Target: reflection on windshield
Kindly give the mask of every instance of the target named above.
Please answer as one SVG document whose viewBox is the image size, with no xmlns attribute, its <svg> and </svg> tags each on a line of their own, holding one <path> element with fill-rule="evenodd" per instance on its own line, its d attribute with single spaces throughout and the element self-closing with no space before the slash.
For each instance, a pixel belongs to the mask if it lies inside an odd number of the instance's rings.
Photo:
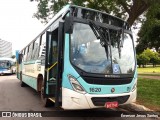
<svg viewBox="0 0 160 120">
<path fill-rule="evenodd" d="M 10 63 L 7 61 L 0 61 L 0 68 L 9 68 L 10 67 Z"/>
<path fill-rule="evenodd" d="M 112 53 L 113 63 L 115 63 L 119 65 L 121 69 L 122 72 L 125 73 L 132 73 L 134 70 L 135 63 L 134 54 L 132 42 L 132 40 L 130 36 L 130 35 L 125 33 L 124 36 L 124 40 L 123 47 L 121 51 L 121 55 L 122 55 L 120 59 L 119 57 L 118 50 L 115 45 L 115 47 L 112 46 Z"/>
<path fill-rule="evenodd" d="M 125 38 L 123 42 L 123 47 L 121 47 L 121 59 L 119 56 L 119 49 L 117 49 L 118 45 L 117 47 L 118 44 L 114 43 L 114 42 L 115 34 L 110 33 L 111 43 L 111 51 L 113 52 L 108 51 L 107 55 L 112 53 L 112 63 L 111 61 L 111 57 L 107 58 L 106 55 L 105 47 L 104 47 L 100 44 L 100 40 L 99 38 L 98 40 L 93 31 L 89 25 L 80 23 L 74 23 L 73 35 L 72 33 L 71 36 L 71 62 L 76 66 L 86 72 L 92 73 L 109 74 L 119 74 L 132 73 L 134 69 L 135 64 L 133 47 L 132 40 L 129 34 L 125 34 Z M 129 63 L 128 61 L 129 59 Z"/>
</svg>

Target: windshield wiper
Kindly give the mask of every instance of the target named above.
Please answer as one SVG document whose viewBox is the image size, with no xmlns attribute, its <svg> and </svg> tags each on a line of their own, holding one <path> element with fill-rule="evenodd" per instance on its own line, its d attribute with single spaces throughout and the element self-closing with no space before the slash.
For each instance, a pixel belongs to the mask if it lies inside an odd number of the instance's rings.
<svg viewBox="0 0 160 120">
<path fill-rule="evenodd" d="M 99 39 L 100 39 L 100 43 L 102 46 L 103 47 L 107 44 L 109 43 L 106 43 L 105 37 L 104 37 L 99 28 L 99 27 L 92 22 L 90 20 L 90 26 L 92 29 L 98 40 Z M 99 35 L 98 36 L 98 34 L 99 34 Z"/>
<path fill-rule="evenodd" d="M 109 52 L 108 45 L 110 49 L 110 56 L 112 60 L 111 49 L 111 45 L 109 33 L 109 32 L 110 31 L 105 28 L 100 27 L 95 24 L 91 21 L 90 20 L 89 24 L 94 33 L 98 40 L 99 38 L 100 40 L 100 42 L 101 46 L 105 48 L 105 53 L 106 51 L 107 60 L 109 57 Z"/>
<path fill-rule="evenodd" d="M 121 49 L 123 46 L 124 34 L 124 30 L 122 29 L 116 33 L 118 34 L 117 39 L 118 37 L 117 41 L 118 47 L 119 58 L 121 58 Z"/>
<path fill-rule="evenodd" d="M 112 63 L 113 65 L 112 61 L 112 57 L 111 44 L 110 33 L 109 29 L 102 27 L 98 26 L 91 21 L 90 20 L 89 24 L 97 38 L 98 39 L 100 39 L 100 44 L 103 45 L 101 46 L 105 48 L 106 55 L 107 57 L 107 61 L 110 55 L 111 62 L 111 69 L 113 72 L 113 68 Z M 109 50 L 108 48 L 109 45 Z M 110 54 L 109 53 L 110 51 Z"/>
</svg>

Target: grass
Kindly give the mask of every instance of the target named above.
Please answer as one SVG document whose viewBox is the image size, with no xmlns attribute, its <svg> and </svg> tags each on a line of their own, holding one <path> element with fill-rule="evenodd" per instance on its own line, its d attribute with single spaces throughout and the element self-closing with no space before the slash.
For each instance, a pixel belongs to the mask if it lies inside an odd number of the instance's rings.
<svg viewBox="0 0 160 120">
<path fill-rule="evenodd" d="M 143 105 L 153 110 L 160 111 L 160 80 L 156 80 L 144 78 L 140 78 L 138 79 L 138 83 L 137 90 L 138 88 L 137 95 L 137 101 L 138 103 Z"/>
<path fill-rule="evenodd" d="M 160 73 L 138 73 L 139 76 L 160 76 Z"/>
<path fill-rule="evenodd" d="M 156 111 L 160 111 L 160 80 L 158 80 L 160 78 L 155 77 L 154 76 L 160 76 L 160 65 L 157 66 L 153 68 L 153 66 L 148 64 L 146 68 L 138 68 L 138 74 L 140 77 L 138 78 L 137 95 L 137 101 L 138 103 L 143 105 L 151 109 Z M 147 76 L 150 76 L 150 78 L 147 78 Z M 156 81 L 155 78 L 157 79 Z M 154 78 L 153 80 L 153 76 Z"/>
<path fill-rule="evenodd" d="M 157 74 L 159 74 L 160 76 L 160 66 L 158 66 L 153 68 L 152 66 L 148 66 L 145 68 L 138 68 L 138 73 L 141 73 L 139 74 L 144 73 Z"/>
</svg>

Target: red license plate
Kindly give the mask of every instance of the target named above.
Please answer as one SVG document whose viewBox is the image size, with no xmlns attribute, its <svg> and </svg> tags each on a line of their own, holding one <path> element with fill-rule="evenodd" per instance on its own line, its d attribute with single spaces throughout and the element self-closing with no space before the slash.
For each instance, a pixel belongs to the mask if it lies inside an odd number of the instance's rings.
<svg viewBox="0 0 160 120">
<path fill-rule="evenodd" d="M 118 106 L 118 102 L 114 101 L 116 102 L 106 102 L 105 107 L 108 108 L 117 108 Z"/>
</svg>

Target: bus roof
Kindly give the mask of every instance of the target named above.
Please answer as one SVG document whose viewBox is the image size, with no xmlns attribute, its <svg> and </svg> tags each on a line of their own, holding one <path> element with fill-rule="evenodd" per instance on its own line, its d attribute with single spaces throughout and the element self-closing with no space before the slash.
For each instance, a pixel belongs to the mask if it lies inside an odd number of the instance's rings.
<svg viewBox="0 0 160 120">
<path fill-rule="evenodd" d="M 42 32 L 39 33 L 34 39 L 21 50 L 18 52 L 22 53 L 20 52 L 23 50 L 28 46 L 39 37 L 48 29 L 49 29 L 50 26 L 58 19 L 66 15 L 70 9 L 70 8 L 74 8 L 73 7 L 87 10 L 95 12 L 100 12 L 98 13 L 104 14 L 111 17 L 112 18 L 116 19 L 116 20 L 125 22 L 127 25 L 127 22 L 122 19 L 115 16 L 113 16 L 109 14 L 108 13 L 93 9 L 79 6 L 75 5 L 69 5 L 69 4 L 65 6 L 56 14 L 55 15 L 45 26 L 43 30 L 42 28 Z"/>
<path fill-rule="evenodd" d="M 90 8 L 80 6 L 74 5 L 70 5 L 70 7 L 82 8 L 83 9 L 90 10 L 96 12 L 97 12 L 108 15 L 108 16 L 118 19 L 122 21 L 126 21 L 124 20 L 123 19 L 116 16 L 114 16 L 102 11 Z"/>
</svg>

